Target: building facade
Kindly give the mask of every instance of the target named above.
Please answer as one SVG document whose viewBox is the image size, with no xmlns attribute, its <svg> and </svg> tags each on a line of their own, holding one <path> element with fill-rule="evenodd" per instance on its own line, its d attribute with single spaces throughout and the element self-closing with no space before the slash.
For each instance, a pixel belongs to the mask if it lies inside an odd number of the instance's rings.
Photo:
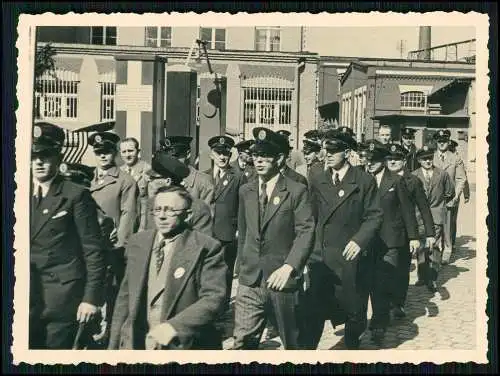
<svg viewBox="0 0 500 376">
<path fill-rule="evenodd" d="M 251 137 L 253 127 L 265 126 L 275 130 L 285 129 L 291 131 L 294 147 L 300 146 L 303 133 L 316 126 L 317 72 L 318 55 L 302 52 L 304 30 L 300 27 L 238 27 L 216 28 L 185 27 L 41 27 L 37 28 L 37 46 L 42 47 L 49 42 L 55 50 L 55 72 L 48 72 L 37 79 L 40 89 L 36 94 L 36 118 L 51 121 L 70 131 L 75 131 L 96 123 L 108 121 L 120 121 L 116 117 L 125 106 L 136 110 L 132 116 L 129 112 L 123 136 L 135 136 L 141 141 L 142 128 L 141 111 L 150 111 L 152 99 L 144 77 L 148 77 L 146 64 L 128 64 L 128 71 L 120 72 L 117 61 L 125 55 L 140 59 L 144 56 L 158 56 L 166 61 L 165 68 L 167 74 L 172 67 L 182 65 L 197 73 L 197 117 L 199 122 L 203 101 L 200 85 L 204 78 L 216 77 L 225 79 L 224 131 L 238 140 Z M 212 74 L 196 43 L 197 38 L 206 41 Z M 119 82 L 128 82 L 128 88 L 117 83 L 117 74 L 126 77 Z M 141 89 L 146 95 L 140 95 Z"/>
<path fill-rule="evenodd" d="M 475 155 L 475 64 L 460 62 L 412 61 L 372 61 L 364 60 L 351 63 L 340 81 L 340 124 L 352 127 L 359 140 L 375 138 L 381 125 L 391 125 L 394 139 L 399 140 L 402 126 L 416 128 L 416 145 L 419 147 L 432 140 L 432 136 L 437 129 L 444 128 L 450 129 L 452 137 L 459 145 L 458 149 L 465 161 L 474 162 Z"/>
</svg>

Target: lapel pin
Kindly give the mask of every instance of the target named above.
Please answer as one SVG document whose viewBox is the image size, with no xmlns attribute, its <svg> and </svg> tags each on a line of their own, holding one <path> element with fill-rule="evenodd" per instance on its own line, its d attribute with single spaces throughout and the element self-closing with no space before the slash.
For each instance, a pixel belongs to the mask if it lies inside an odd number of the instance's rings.
<svg viewBox="0 0 500 376">
<path fill-rule="evenodd" d="M 280 202 L 280 198 L 278 197 L 274 197 L 273 202 L 274 205 L 278 205 Z"/>
<path fill-rule="evenodd" d="M 341 189 L 338 193 L 339 197 L 343 197 L 345 193 L 344 190 Z"/>
<path fill-rule="evenodd" d="M 245 176 L 248 176 L 250 174 L 247 172 L 245 172 Z"/>
<path fill-rule="evenodd" d="M 48 212 L 48 209 L 44 209 L 42 213 L 45 214 L 49 213 Z"/>
<path fill-rule="evenodd" d="M 177 279 L 181 278 L 185 273 L 185 269 L 181 267 L 180 267 L 176 269 L 174 273 L 174 278 Z"/>
<path fill-rule="evenodd" d="M 228 182 L 227 180 L 224 180 L 223 183 L 224 186 L 227 186 Z"/>
</svg>

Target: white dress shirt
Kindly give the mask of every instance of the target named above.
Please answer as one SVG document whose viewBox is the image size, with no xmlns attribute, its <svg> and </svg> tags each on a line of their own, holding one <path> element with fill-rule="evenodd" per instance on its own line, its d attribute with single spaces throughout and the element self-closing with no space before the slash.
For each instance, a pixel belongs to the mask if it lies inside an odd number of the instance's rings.
<svg viewBox="0 0 500 376">
<path fill-rule="evenodd" d="M 337 172 L 339 179 L 339 180 L 341 183 L 343 179 L 347 172 L 349 168 L 349 164 L 347 163 L 345 163 L 339 170 L 331 169 L 332 173 L 332 180 L 334 185 L 335 183 L 335 175 Z"/>
<path fill-rule="evenodd" d="M 38 188 L 40 186 L 42 190 L 42 197 L 44 198 L 46 197 L 51 185 L 53 181 L 57 175 L 56 175 L 49 180 L 44 182 L 39 182 L 38 180 L 34 179 L 33 182 L 34 185 L 33 196 L 37 196 Z"/>
<path fill-rule="evenodd" d="M 266 191 L 268 199 L 270 198 L 273 192 L 277 182 L 280 176 L 280 174 L 276 174 L 275 176 L 268 181 L 266 183 Z M 261 194 L 261 189 L 263 181 L 261 177 L 259 177 L 259 197 Z"/>
<path fill-rule="evenodd" d="M 378 188 L 379 186 L 380 188 L 381 181 L 383 177 L 385 169 L 384 167 L 380 172 L 375 175 L 376 180 Z"/>
</svg>

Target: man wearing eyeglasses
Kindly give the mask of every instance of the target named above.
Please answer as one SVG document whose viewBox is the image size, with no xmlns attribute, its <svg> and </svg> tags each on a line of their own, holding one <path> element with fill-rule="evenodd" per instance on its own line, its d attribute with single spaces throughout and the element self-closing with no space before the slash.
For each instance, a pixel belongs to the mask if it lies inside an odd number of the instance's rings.
<svg viewBox="0 0 500 376">
<path fill-rule="evenodd" d="M 455 189 L 455 196 L 446 204 L 447 214 L 443 229 L 444 233 L 444 246 L 442 264 L 448 264 L 452 253 L 455 247 L 458 212 L 460 201 L 460 196 L 462 195 L 467 178 L 463 161 L 458 154 L 449 151 L 449 147 L 451 132 L 447 128 L 434 133 L 434 138 L 437 143 L 437 149 L 434 155 L 433 162 L 434 166 L 439 168 L 447 172 L 454 183 Z"/>
<path fill-rule="evenodd" d="M 436 281 L 439 269 L 442 263 L 443 254 L 446 246 L 444 238 L 444 226 L 446 222 L 447 210 L 447 204 L 452 201 L 455 196 L 455 190 L 453 182 L 448 173 L 439 168 L 434 165 L 433 160 L 435 160 L 435 150 L 432 146 L 425 145 L 423 148 L 417 151 L 417 157 L 421 167 L 412 173 L 422 181 L 433 218 L 435 235 L 434 237 L 435 241 L 434 246 L 430 247 L 424 242 L 425 246 L 421 247 L 417 253 L 417 268 L 418 280 L 415 285 L 426 285 L 434 293 L 437 289 Z M 421 225 L 419 233 L 423 233 Z"/>
<path fill-rule="evenodd" d="M 148 193 L 145 228 L 150 230 L 155 228 L 154 215 L 154 198 L 157 192 L 160 188 L 174 186 L 181 187 L 183 180 L 187 175 L 183 172 L 190 170 L 187 166 L 165 151 L 157 151 L 153 157 L 152 162 L 152 168 L 145 173 L 148 183 L 147 189 Z M 212 217 L 209 205 L 200 199 L 192 197 L 191 214 L 187 221 L 193 228 L 208 235 L 212 236 Z"/>
<path fill-rule="evenodd" d="M 118 295 L 112 321 L 109 349 L 148 350 L 175 349 L 210 350 L 222 350 L 222 340 L 214 324 L 223 309 L 227 290 L 226 279 L 227 268 L 225 264 L 221 245 L 219 241 L 194 229 L 188 224 L 191 213 L 192 197 L 182 186 L 160 187 L 155 195 L 153 208 L 155 229 L 140 232 L 131 237 L 126 248 L 128 259 L 125 276 Z M 184 178 L 189 172 L 188 166 L 176 166 L 173 160 L 171 168 Z"/>
<path fill-rule="evenodd" d="M 238 236 L 238 255 L 241 260 L 239 268 L 239 284 L 236 296 L 235 306 L 234 349 L 249 350 L 258 349 L 261 336 L 269 318 L 273 313 L 284 349 L 300 349 L 299 337 L 300 319 L 298 312 L 299 295 L 303 280 L 302 272 L 313 246 L 315 224 L 308 192 L 306 186 L 284 176 L 280 171 L 285 155 L 283 148 L 283 137 L 269 129 L 257 127 L 252 130 L 256 141 L 252 151 L 258 179 L 254 179 L 240 188 L 239 199 Z"/>
</svg>

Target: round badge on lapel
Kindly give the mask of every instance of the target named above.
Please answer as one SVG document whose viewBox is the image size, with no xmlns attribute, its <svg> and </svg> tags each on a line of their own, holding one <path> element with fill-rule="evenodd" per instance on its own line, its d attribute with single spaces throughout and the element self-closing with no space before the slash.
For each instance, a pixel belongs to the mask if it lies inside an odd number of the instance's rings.
<svg viewBox="0 0 500 376">
<path fill-rule="evenodd" d="M 42 134 L 42 130 L 40 126 L 35 126 L 34 128 L 33 135 L 35 138 L 39 138 Z"/>
<path fill-rule="evenodd" d="M 392 145 L 391 150 L 392 152 L 396 152 L 396 146 L 394 145 Z"/>
<path fill-rule="evenodd" d="M 339 197 L 343 197 L 345 193 L 344 190 L 340 190 L 338 193 Z"/>
<path fill-rule="evenodd" d="M 245 176 L 247 176 L 248 178 L 249 174 L 248 172 L 247 172 L 245 172 Z"/>
<path fill-rule="evenodd" d="M 227 180 L 224 180 L 223 183 L 224 186 L 227 186 L 228 182 Z"/>
<path fill-rule="evenodd" d="M 274 205 L 278 205 L 280 202 L 280 198 L 278 197 L 274 197 L 273 202 Z"/>
<path fill-rule="evenodd" d="M 185 269 L 181 267 L 180 267 L 176 269 L 174 273 L 174 278 L 177 279 L 181 278 L 185 273 Z"/>
<path fill-rule="evenodd" d="M 49 213 L 48 212 L 48 209 L 44 209 L 42 213 L 45 214 Z"/>
<path fill-rule="evenodd" d="M 369 146 L 369 150 L 372 151 L 375 149 L 375 144 L 371 143 Z"/>
</svg>

